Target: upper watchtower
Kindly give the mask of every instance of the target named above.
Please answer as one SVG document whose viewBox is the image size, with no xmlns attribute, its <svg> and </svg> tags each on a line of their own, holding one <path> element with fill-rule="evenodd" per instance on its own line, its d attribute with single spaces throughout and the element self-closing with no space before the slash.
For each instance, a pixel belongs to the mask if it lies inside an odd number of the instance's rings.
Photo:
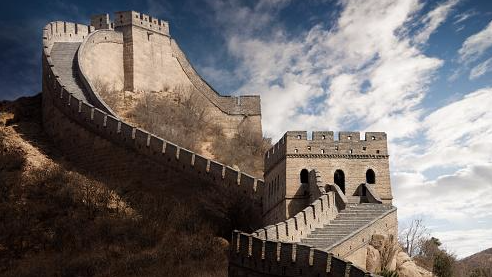
<svg viewBox="0 0 492 277">
<path fill-rule="evenodd" d="M 387 142 L 386 134 L 382 132 L 365 132 L 365 138 L 361 141 L 359 132 L 340 132 L 336 140 L 332 131 L 312 132 L 312 138 L 308 140 L 306 131 L 289 131 L 270 150 L 265 153 L 265 168 L 264 172 L 265 184 L 263 202 L 265 223 L 272 223 L 287 219 L 303 209 L 309 204 L 308 174 L 313 168 L 320 172 L 323 184 L 337 184 L 349 200 L 356 201 L 360 198 L 361 184 L 369 183 L 373 185 L 383 202 L 390 203 L 392 199 L 390 181 Z"/>
<path fill-rule="evenodd" d="M 123 34 L 123 57 L 124 89 L 130 91 L 160 91 L 165 86 L 164 83 L 169 79 L 175 77 L 169 69 L 171 64 L 175 59 L 172 55 L 171 42 L 168 22 L 145 14 L 133 11 L 115 12 L 115 19 L 111 22 L 108 14 L 95 15 L 91 17 L 91 24 L 96 30 L 103 29 L 112 29 Z"/>
</svg>

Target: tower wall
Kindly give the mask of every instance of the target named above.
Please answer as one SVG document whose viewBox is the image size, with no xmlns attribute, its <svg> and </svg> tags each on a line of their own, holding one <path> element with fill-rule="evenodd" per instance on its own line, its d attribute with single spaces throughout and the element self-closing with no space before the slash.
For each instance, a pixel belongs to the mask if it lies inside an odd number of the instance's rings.
<svg viewBox="0 0 492 277">
<path fill-rule="evenodd" d="M 171 39 L 169 35 L 169 27 L 168 23 L 137 12 L 129 11 L 127 12 L 117 12 L 115 15 L 115 30 L 123 33 L 124 48 L 125 80 L 125 90 L 134 91 L 162 91 L 167 87 L 172 88 L 178 86 L 186 86 L 191 87 L 192 85 L 187 76 L 180 67 L 176 59 L 173 55 L 173 51 L 171 47 Z"/>
<path fill-rule="evenodd" d="M 300 173 L 304 168 L 308 171 L 315 169 L 320 173 L 321 179 L 324 184 L 335 184 L 334 175 L 337 170 L 341 170 L 344 174 L 345 184 L 344 189 L 346 197 L 359 197 L 361 185 L 366 183 L 366 172 L 370 169 L 374 171 L 376 179 L 374 187 L 384 203 L 391 203 L 392 198 L 390 180 L 386 133 L 379 132 L 365 132 L 365 138 L 361 140 L 359 132 L 340 132 L 336 140 L 332 131 L 312 132 L 312 139 L 307 139 L 307 131 L 293 131 L 285 134 L 280 141 L 271 148 L 265 155 L 265 183 L 267 189 L 279 172 L 284 172 L 285 179 L 282 179 L 282 189 L 276 197 L 282 199 L 276 201 L 276 206 L 264 204 L 264 215 L 269 223 L 284 220 L 299 212 L 309 204 L 309 185 L 300 183 Z M 272 203 L 271 195 L 265 195 L 264 203 Z"/>
</svg>

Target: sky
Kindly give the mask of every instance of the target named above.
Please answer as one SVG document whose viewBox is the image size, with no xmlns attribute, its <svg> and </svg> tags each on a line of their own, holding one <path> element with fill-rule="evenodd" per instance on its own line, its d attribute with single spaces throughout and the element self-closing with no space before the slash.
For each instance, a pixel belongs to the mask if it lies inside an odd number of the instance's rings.
<svg viewBox="0 0 492 277">
<path fill-rule="evenodd" d="M 262 122 L 265 135 L 278 140 L 286 130 L 383 131 L 388 134 L 392 188 L 402 229 L 414 218 L 422 218 L 433 236 L 437 236 L 449 250 L 461 258 L 492 246 L 492 1 L 486 0 L 302 0 L 184 0 L 176 1 L 154 0 L 116 0 L 98 1 L 22 0 L 3 3 L 0 24 L 0 99 L 12 99 L 41 91 L 41 29 L 49 21 L 62 20 L 88 24 L 90 15 L 125 10 L 136 10 L 169 21 L 171 34 L 178 42 L 200 74 L 221 93 L 233 95 L 260 94 L 262 101 Z"/>
</svg>

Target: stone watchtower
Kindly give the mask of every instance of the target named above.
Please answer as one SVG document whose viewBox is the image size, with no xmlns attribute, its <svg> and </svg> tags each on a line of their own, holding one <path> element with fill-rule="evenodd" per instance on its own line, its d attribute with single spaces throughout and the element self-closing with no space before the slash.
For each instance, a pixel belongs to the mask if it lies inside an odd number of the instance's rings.
<svg viewBox="0 0 492 277">
<path fill-rule="evenodd" d="M 173 73 L 169 69 L 174 67 L 170 65 L 174 60 L 171 47 L 171 41 L 168 22 L 160 19 L 154 18 L 148 15 L 133 11 L 115 12 L 114 22 L 111 23 L 108 14 L 96 15 L 91 17 L 91 24 L 96 30 L 101 29 L 113 29 L 123 34 L 123 58 L 124 80 L 124 89 L 128 91 L 136 91 L 140 90 L 153 91 L 157 91 L 162 90 L 166 83 L 172 77 Z"/>
<path fill-rule="evenodd" d="M 307 131 L 289 131 L 265 155 L 264 159 L 265 163 L 264 175 L 265 179 L 265 187 L 262 200 L 264 221 L 267 225 L 288 219 L 309 205 L 310 194 L 309 189 L 309 172 L 315 169 L 319 172 L 323 185 L 337 184 L 350 202 L 355 203 L 363 202 L 366 191 L 365 184 L 371 184 L 380 197 L 383 203 L 391 204 L 392 198 L 389 172 L 389 168 L 386 133 L 380 132 L 366 132 L 364 141 L 360 139 L 360 132 L 340 132 L 336 141 L 334 137 L 334 133 L 330 131 L 312 133 L 312 139 L 307 139 Z"/>
</svg>

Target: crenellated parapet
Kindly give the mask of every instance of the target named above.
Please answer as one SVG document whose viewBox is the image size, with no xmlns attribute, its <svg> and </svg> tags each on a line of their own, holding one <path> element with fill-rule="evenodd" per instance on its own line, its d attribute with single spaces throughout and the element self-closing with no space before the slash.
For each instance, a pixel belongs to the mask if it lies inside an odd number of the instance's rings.
<svg viewBox="0 0 492 277">
<path fill-rule="evenodd" d="M 109 14 L 103 14 L 95 15 L 91 16 L 91 26 L 94 26 L 96 30 L 103 29 L 115 29 L 126 26 L 133 26 L 167 36 L 170 36 L 169 31 L 169 24 L 167 21 L 152 17 L 152 16 L 134 11 L 120 11 L 115 13 L 113 21 L 110 20 Z"/>
<path fill-rule="evenodd" d="M 240 276 L 245 276 L 246 272 L 251 276 L 339 276 L 362 277 L 371 275 L 349 262 L 335 256 L 325 251 L 301 244 L 297 244 L 266 240 L 247 234 L 235 231 L 233 234 L 231 245 L 229 276 L 233 277 Z"/>
<path fill-rule="evenodd" d="M 283 159 L 287 156 L 296 157 L 331 158 L 345 158 L 349 159 L 368 158 L 387 158 L 388 154 L 386 133 L 382 132 L 366 132 L 363 140 L 358 132 L 339 132 L 336 138 L 333 131 L 313 131 L 309 140 L 306 131 L 287 131 L 284 135 L 273 147 L 266 152 L 264 158 L 266 171 Z"/>
<path fill-rule="evenodd" d="M 77 42 L 81 43 L 88 35 L 96 29 L 92 26 L 90 26 L 69 22 L 60 21 L 56 21 L 50 23 L 43 28 L 43 45 L 44 51 L 49 58 L 51 49 L 55 42 Z"/>
<path fill-rule="evenodd" d="M 163 35 L 170 36 L 169 27 L 169 23 L 164 20 L 158 19 L 146 14 L 133 11 L 121 11 L 115 13 L 114 24 L 114 28 L 117 29 L 117 28 L 130 25 L 149 30 Z"/>
</svg>

